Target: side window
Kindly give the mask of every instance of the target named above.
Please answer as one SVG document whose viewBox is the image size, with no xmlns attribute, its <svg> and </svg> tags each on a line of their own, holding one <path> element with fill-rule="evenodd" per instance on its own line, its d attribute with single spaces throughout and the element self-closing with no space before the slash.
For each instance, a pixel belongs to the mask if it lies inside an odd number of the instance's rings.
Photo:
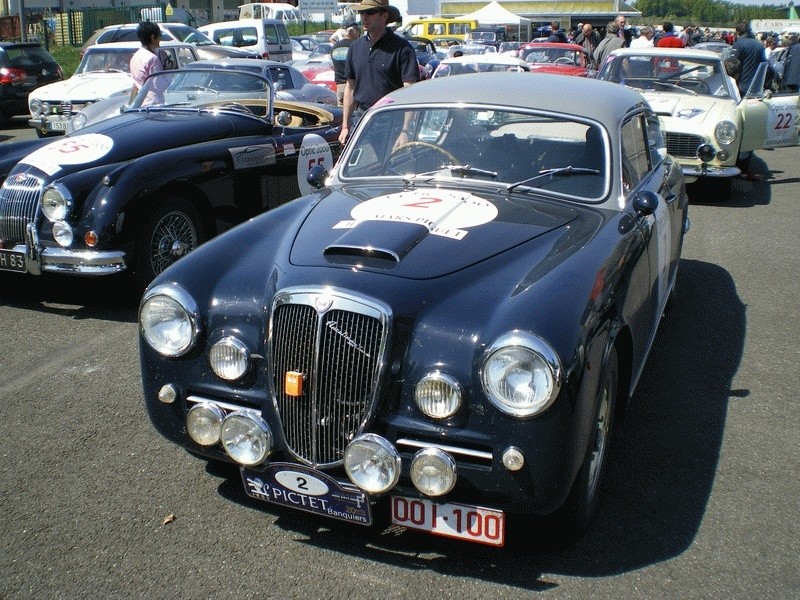
<svg viewBox="0 0 800 600">
<path fill-rule="evenodd" d="M 244 46 L 252 46 L 258 44 L 258 35 L 257 31 L 255 27 L 248 27 L 241 30 L 241 40 L 237 41 L 237 45 Z"/>
<path fill-rule="evenodd" d="M 650 165 L 649 159 L 650 153 L 644 125 L 643 117 L 637 116 L 623 125 L 621 133 L 622 149 L 622 167 L 623 183 L 627 190 L 635 187 L 649 171 Z"/>
<path fill-rule="evenodd" d="M 273 68 L 271 72 L 275 89 L 278 90 L 292 89 L 293 88 L 290 75 L 288 69 L 280 68 Z"/>
<path fill-rule="evenodd" d="M 650 151 L 650 159 L 653 167 L 660 165 L 666 154 L 666 138 L 660 124 L 659 118 L 655 115 L 649 115 L 647 118 L 647 134 L 648 144 Z"/>
<path fill-rule="evenodd" d="M 183 66 L 192 62 L 196 60 L 194 55 L 190 49 L 181 47 L 183 48 L 178 48 L 178 62 L 179 66 Z"/>
<path fill-rule="evenodd" d="M 268 44 L 279 44 L 279 39 L 276 27 L 270 24 L 264 24 L 264 35 L 266 40 Z"/>
<path fill-rule="evenodd" d="M 230 46 L 234 46 L 236 42 L 235 37 L 235 32 L 231 29 L 220 29 L 215 31 L 211 35 L 212 39 L 216 42 L 220 44 Z"/>
</svg>

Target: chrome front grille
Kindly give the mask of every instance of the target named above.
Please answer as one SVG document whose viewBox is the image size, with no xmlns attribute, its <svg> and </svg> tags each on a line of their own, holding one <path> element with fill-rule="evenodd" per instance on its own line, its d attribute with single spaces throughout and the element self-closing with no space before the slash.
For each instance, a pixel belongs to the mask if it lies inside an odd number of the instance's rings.
<svg viewBox="0 0 800 600">
<path fill-rule="evenodd" d="M 388 310 L 365 300 L 341 294 L 332 295 L 322 289 L 286 290 L 276 296 L 270 327 L 270 349 L 277 405 L 286 441 L 291 452 L 300 460 L 314 466 L 327 466 L 341 463 L 346 447 L 371 413 L 383 364 L 388 326 Z M 303 380 L 302 393 L 295 395 L 287 384 L 287 373 L 298 374 Z"/>
<path fill-rule="evenodd" d="M 675 158 L 697 158 L 697 148 L 705 142 L 704 138 L 700 136 L 688 134 L 666 132 L 667 152 Z"/>
<path fill-rule="evenodd" d="M 35 218 L 39 198 L 44 185 L 42 180 L 34 176 L 26 174 L 16 174 L 8 177 L 0 189 L 0 239 L 4 244 L 13 245 L 24 242 L 27 224 Z"/>
</svg>

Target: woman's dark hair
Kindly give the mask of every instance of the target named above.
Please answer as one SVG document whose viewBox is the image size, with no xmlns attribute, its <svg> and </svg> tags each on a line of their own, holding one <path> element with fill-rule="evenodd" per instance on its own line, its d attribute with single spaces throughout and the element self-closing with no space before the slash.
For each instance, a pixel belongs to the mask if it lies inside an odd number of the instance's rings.
<svg viewBox="0 0 800 600">
<path fill-rule="evenodd" d="M 144 21 L 139 23 L 137 30 L 137 37 L 143 46 L 150 45 L 153 35 L 160 37 L 161 33 L 160 27 L 157 23 L 149 21 Z"/>
</svg>

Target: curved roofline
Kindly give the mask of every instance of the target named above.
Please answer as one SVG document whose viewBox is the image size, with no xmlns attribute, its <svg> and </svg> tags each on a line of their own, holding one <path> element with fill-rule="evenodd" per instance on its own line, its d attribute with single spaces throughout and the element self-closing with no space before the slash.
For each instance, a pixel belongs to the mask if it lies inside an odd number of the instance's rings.
<svg viewBox="0 0 800 600">
<path fill-rule="evenodd" d="M 430 79 L 396 90 L 387 96 L 387 103 L 397 105 L 426 103 L 433 105 L 454 102 L 446 99 L 454 99 L 465 104 L 486 105 L 488 109 L 496 105 L 563 114 L 607 123 L 611 115 L 613 121 L 619 121 L 635 106 L 648 106 L 641 94 L 618 84 L 590 78 L 544 73 L 533 74 L 526 72 L 490 72 Z M 570 89 L 569 98 L 591 98 L 592 102 L 565 101 L 565 96 L 556 91 Z"/>
</svg>

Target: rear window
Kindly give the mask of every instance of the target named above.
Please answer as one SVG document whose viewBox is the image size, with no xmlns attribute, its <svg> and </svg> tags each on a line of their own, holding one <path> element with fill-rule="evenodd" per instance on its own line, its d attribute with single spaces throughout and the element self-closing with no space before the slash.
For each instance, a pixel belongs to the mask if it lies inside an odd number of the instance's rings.
<svg viewBox="0 0 800 600">
<path fill-rule="evenodd" d="M 31 46 L 25 47 L 6 47 L 5 52 L 7 66 L 12 67 L 18 67 L 22 68 L 42 64 L 51 64 L 55 62 L 54 58 L 42 47 Z"/>
</svg>

